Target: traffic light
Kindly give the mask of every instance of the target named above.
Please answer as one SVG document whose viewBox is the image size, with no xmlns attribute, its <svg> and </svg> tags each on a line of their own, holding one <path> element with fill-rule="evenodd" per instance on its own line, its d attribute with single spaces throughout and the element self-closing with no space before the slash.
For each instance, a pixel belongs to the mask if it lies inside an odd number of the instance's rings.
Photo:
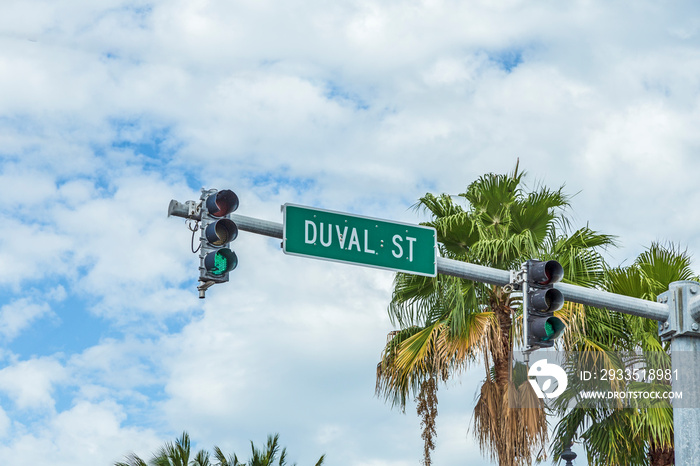
<svg viewBox="0 0 700 466">
<path fill-rule="evenodd" d="M 564 303 L 563 293 L 554 288 L 554 284 L 560 281 L 563 277 L 563 268 L 559 262 L 553 260 L 545 261 L 529 260 L 526 262 L 527 278 L 523 298 L 523 303 L 526 319 L 525 330 L 527 351 L 554 346 L 554 340 L 562 334 L 566 326 L 562 320 L 554 316 L 554 311 L 560 310 Z"/>
<path fill-rule="evenodd" d="M 200 297 L 204 297 L 204 292 L 211 284 L 228 282 L 228 273 L 237 266 L 238 261 L 234 252 L 228 248 L 228 243 L 236 239 L 238 232 L 238 227 L 230 218 L 230 214 L 238 208 L 239 200 L 236 194 L 230 190 L 209 190 L 202 193 L 201 217 L 200 224 L 200 281 Z"/>
</svg>

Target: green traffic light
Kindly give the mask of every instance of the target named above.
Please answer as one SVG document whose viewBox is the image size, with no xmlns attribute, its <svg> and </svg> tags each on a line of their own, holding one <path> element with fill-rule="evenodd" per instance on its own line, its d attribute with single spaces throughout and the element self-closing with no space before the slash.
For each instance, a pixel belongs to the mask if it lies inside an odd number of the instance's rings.
<svg viewBox="0 0 700 466">
<path fill-rule="evenodd" d="M 228 265 L 228 261 L 224 254 L 217 252 L 215 256 L 214 263 L 214 268 L 210 272 L 215 275 L 220 275 L 226 272 Z"/>
<path fill-rule="evenodd" d="M 232 270 L 237 266 L 238 261 L 234 252 L 227 248 L 223 248 L 207 254 L 204 259 L 204 265 L 206 270 L 210 275 L 218 277 L 224 275 Z"/>
<path fill-rule="evenodd" d="M 547 339 L 553 335 L 554 334 L 554 330 L 553 326 L 551 322 L 547 321 L 545 324 L 545 331 L 546 335 L 545 339 Z"/>
<path fill-rule="evenodd" d="M 566 326 L 562 320 L 556 317 L 552 316 L 545 321 L 544 328 L 545 336 L 541 338 L 543 341 L 547 341 L 552 340 L 560 336 L 563 332 Z"/>
</svg>

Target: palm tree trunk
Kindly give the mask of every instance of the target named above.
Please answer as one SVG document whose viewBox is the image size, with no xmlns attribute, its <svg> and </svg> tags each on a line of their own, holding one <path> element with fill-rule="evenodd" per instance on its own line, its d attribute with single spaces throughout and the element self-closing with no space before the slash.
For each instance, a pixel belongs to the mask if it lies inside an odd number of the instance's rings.
<svg viewBox="0 0 700 466">
<path fill-rule="evenodd" d="M 435 375 L 431 375 L 429 379 L 421 383 L 420 393 L 417 399 L 417 412 L 421 419 L 421 427 L 424 429 L 421 436 L 424 441 L 424 451 L 423 466 L 431 466 L 431 451 L 435 449 L 436 426 L 437 408 L 438 403 L 437 396 L 437 379 Z"/>
<path fill-rule="evenodd" d="M 512 323 L 510 310 L 500 288 L 495 288 L 491 306 L 497 319 L 499 331 L 497 347 L 493 354 L 495 378 L 495 384 L 501 406 L 501 412 L 506 409 L 504 397 L 508 388 L 511 372 L 511 345 L 510 334 Z M 502 466 L 514 466 L 517 461 L 517 455 L 513 449 L 514 445 L 504 435 L 506 431 L 504 424 L 508 423 L 502 415 L 498 421 L 500 432 L 496 441 L 496 448 L 498 452 L 499 461 Z"/>
<path fill-rule="evenodd" d="M 511 314 L 511 310 L 508 306 L 501 289 L 499 288 L 495 290 L 493 301 L 490 305 L 496 316 L 500 332 L 498 336 L 499 342 L 499 347 L 493 356 L 495 373 L 495 381 L 497 386 L 503 390 L 510 380 L 511 354 L 511 341 L 510 337 L 512 324 Z"/>
<path fill-rule="evenodd" d="M 674 449 L 665 449 L 656 445 L 654 442 L 652 442 L 649 450 L 650 466 L 672 466 L 675 464 L 674 453 Z"/>
</svg>

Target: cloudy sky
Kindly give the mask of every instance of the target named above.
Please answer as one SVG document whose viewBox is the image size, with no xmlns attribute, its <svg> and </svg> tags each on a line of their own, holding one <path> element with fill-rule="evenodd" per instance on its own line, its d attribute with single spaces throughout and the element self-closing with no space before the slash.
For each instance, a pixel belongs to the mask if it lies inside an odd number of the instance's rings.
<svg viewBox="0 0 700 466">
<path fill-rule="evenodd" d="M 700 248 L 700 7 L 694 2 L 384 0 L 289 1 L 255 0 L 0 0 L 0 456 L 17 465 L 109 465 L 133 450 L 144 456 L 186 429 L 198 447 L 211 449 L 215 444 L 246 459 L 250 440 L 260 445 L 269 433 L 279 432 L 292 462 L 311 465 L 324 452 L 330 466 L 417 466 L 423 449 L 414 404 L 403 414 L 374 396 L 375 367 L 391 326 L 386 310 L 394 277 L 391 272 L 283 255 L 278 240 L 242 232 L 233 245 L 240 262 L 229 283 L 211 288 L 203 301 L 196 294 L 198 257 L 190 252 L 190 233 L 183 219 L 166 216 L 169 200 L 198 200 L 201 187 L 236 190 L 241 200 L 239 214 L 281 222 L 280 205 L 287 202 L 408 222 L 423 220 L 410 206 L 425 192 L 458 194 L 481 174 L 510 172 L 519 157 L 528 185 L 564 186 L 572 197 L 572 223 L 618 236 L 620 247 L 607 253 L 612 264 L 629 262 L 654 240 L 674 241 L 696 256 Z M 476 388 L 485 371 L 477 366 L 440 389 L 436 465 L 487 464 L 468 432 Z"/>
</svg>

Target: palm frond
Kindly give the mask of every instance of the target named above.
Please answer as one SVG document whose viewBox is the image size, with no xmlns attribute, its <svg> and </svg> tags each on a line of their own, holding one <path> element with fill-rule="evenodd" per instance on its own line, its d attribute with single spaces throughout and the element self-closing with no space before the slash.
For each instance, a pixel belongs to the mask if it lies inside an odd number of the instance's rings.
<svg viewBox="0 0 700 466">
<path fill-rule="evenodd" d="M 416 210 L 421 209 L 425 211 L 429 211 L 435 219 L 438 219 L 452 216 L 458 214 L 464 210 L 459 205 L 454 203 L 452 195 L 442 194 L 438 196 L 427 192 L 413 207 Z"/>
<path fill-rule="evenodd" d="M 416 395 L 420 390 L 421 384 L 435 373 L 444 379 L 450 374 L 463 368 L 466 364 L 484 351 L 489 339 L 493 337 L 491 331 L 494 327 L 493 313 L 487 312 L 469 314 L 465 326 L 469 331 L 460 335 L 452 335 L 448 321 L 439 321 L 425 327 L 413 327 L 392 333 L 377 367 L 377 375 L 376 394 L 392 401 L 392 405 L 404 408 L 411 394 Z"/>
<path fill-rule="evenodd" d="M 130 453 L 126 458 L 126 462 L 117 462 L 116 461 L 115 466 L 148 466 L 146 462 L 134 453 Z"/>
<path fill-rule="evenodd" d="M 492 380 L 487 378 L 481 388 L 474 411 L 474 431 L 483 454 L 489 456 L 492 460 L 505 465 L 530 465 L 536 452 L 544 456 L 544 449 L 547 439 L 547 423 L 543 404 L 533 391 L 529 383 L 524 382 L 517 388 L 512 382 L 501 388 Z"/>
<path fill-rule="evenodd" d="M 191 466 L 214 466 L 212 465 L 211 465 L 209 453 L 204 450 L 199 450 L 196 455 L 194 459 L 191 464 Z"/>
<path fill-rule="evenodd" d="M 227 457 L 219 447 L 215 445 L 214 450 L 214 456 L 217 461 L 216 466 L 238 466 L 240 463 L 235 455 L 230 455 Z"/>
</svg>

